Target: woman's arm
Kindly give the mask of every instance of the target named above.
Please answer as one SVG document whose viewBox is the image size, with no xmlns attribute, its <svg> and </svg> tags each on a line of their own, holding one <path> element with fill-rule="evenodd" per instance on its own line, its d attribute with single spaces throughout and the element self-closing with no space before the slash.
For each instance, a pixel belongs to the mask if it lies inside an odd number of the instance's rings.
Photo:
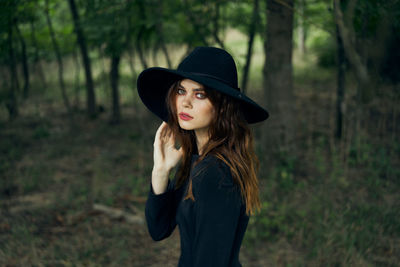
<svg viewBox="0 0 400 267">
<path fill-rule="evenodd" d="M 240 190 L 233 183 L 229 170 L 221 168 L 217 160 L 213 159 L 209 163 L 199 175 L 193 178 L 193 189 L 195 200 L 194 204 L 196 213 L 194 249 L 193 266 L 229 266 L 232 260 L 233 248 L 237 236 L 238 226 L 241 210 L 241 199 Z"/>
<path fill-rule="evenodd" d="M 146 204 L 145 211 L 146 220 L 148 228 L 149 233 L 153 240 L 157 241 L 162 240 L 166 238 L 171 235 L 176 226 L 175 215 L 176 217 L 176 204 L 174 194 L 174 186 L 172 182 L 167 184 L 167 188 L 165 192 L 157 195 L 155 195 L 151 185 L 150 190 Z"/>
<path fill-rule="evenodd" d="M 176 210 L 176 204 L 174 200 L 174 186 L 170 184 L 168 179 L 170 171 L 179 161 L 182 155 L 182 149 L 177 150 L 175 147 L 175 140 L 167 124 L 163 122 L 156 132 L 154 144 L 154 152 L 153 154 L 154 164 L 152 173 L 151 186 L 148 199 L 146 205 L 145 214 L 149 232 L 151 236 L 154 240 L 161 240 L 169 236 L 176 226 L 175 218 Z"/>
</svg>

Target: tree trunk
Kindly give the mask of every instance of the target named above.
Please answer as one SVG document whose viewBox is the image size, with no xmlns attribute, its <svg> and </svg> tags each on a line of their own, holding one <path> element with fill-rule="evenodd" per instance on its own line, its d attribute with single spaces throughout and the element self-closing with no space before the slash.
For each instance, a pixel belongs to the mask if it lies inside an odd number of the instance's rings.
<svg viewBox="0 0 400 267">
<path fill-rule="evenodd" d="M 52 23 L 49 14 L 48 0 L 46 0 L 45 3 L 45 12 L 48 26 L 54 50 L 56 55 L 58 66 L 58 73 L 59 83 L 61 90 L 63 101 L 68 113 L 68 114 L 72 114 L 71 109 L 70 103 L 67 95 L 63 76 L 63 63 L 62 58 L 58 44 L 55 35 L 52 25 Z"/>
<path fill-rule="evenodd" d="M 110 99 L 111 97 L 108 84 L 108 81 L 106 81 L 108 73 L 109 73 L 106 69 L 106 62 L 107 57 L 105 56 L 102 48 L 99 48 L 98 50 L 99 52 L 101 64 L 101 68 L 102 68 L 100 77 L 101 77 L 102 85 L 102 89 L 104 92 L 104 96 L 106 99 Z"/>
<path fill-rule="evenodd" d="M 353 40 L 355 40 L 355 34 L 351 24 L 346 27 L 343 13 L 341 9 L 340 0 L 334 0 L 335 20 L 337 26 L 343 43 L 344 50 L 349 61 L 354 68 L 357 79 L 359 83 L 359 88 L 369 89 L 369 81 L 370 81 L 367 68 L 363 62 L 361 57 L 354 44 Z M 351 18 L 354 11 L 350 11 L 347 16 Z M 352 2 L 350 2 L 348 6 L 352 7 Z"/>
<path fill-rule="evenodd" d="M 21 44 L 22 60 L 23 72 L 24 80 L 23 93 L 23 97 L 26 99 L 28 97 L 29 93 L 30 81 L 29 76 L 28 57 L 27 59 L 26 45 L 25 41 L 19 29 L 18 23 L 15 23 L 15 26 L 17 34 Z"/>
<path fill-rule="evenodd" d="M 8 98 L 6 103 L 6 107 L 8 111 L 9 115 L 9 119 L 11 120 L 15 119 L 18 115 L 18 105 L 17 101 L 16 92 L 17 91 L 19 90 L 19 86 L 17 74 L 17 70 L 16 66 L 15 57 L 12 39 L 13 38 L 12 23 L 10 19 L 8 27 L 8 38 L 7 38 L 9 53 L 9 67 L 11 79 L 11 83 L 9 92 L 8 93 Z"/>
<path fill-rule="evenodd" d="M 134 50 L 132 49 L 128 49 L 128 55 L 129 59 L 128 63 L 130 68 L 133 79 L 133 84 L 137 83 L 136 82 L 136 78 L 137 74 L 135 70 L 134 63 Z"/>
<path fill-rule="evenodd" d="M 135 44 L 136 44 L 136 49 L 138 53 L 140 61 L 143 67 L 143 69 L 147 69 L 148 67 L 148 65 L 145 57 L 144 52 L 142 48 L 143 37 L 145 30 L 144 26 L 142 25 L 139 30 Z M 143 5 L 142 1 L 138 1 L 139 5 L 138 7 L 139 9 L 140 19 L 144 21 L 146 19 L 145 16 L 145 9 Z"/>
<path fill-rule="evenodd" d="M 77 41 L 80 48 L 81 53 L 85 72 L 86 81 L 87 103 L 87 110 L 89 117 L 93 118 L 97 116 L 96 107 L 96 103 L 94 87 L 92 76 L 91 67 L 91 63 L 88 55 L 85 38 L 82 30 L 77 9 L 75 4 L 75 0 L 68 0 L 73 19 L 75 32 L 77 36 Z"/>
<path fill-rule="evenodd" d="M 356 1 L 352 0 L 347 3 L 346 20 L 342 11 L 341 0 L 334 0 L 335 22 L 338 28 L 338 31 L 342 40 L 344 51 L 347 58 L 354 69 L 358 81 L 357 98 L 358 104 L 356 108 L 355 123 L 355 132 L 359 133 L 361 129 L 361 122 L 363 113 L 363 105 L 364 101 L 369 101 L 368 96 L 370 95 L 371 85 L 367 67 L 359 53 L 355 44 L 355 33 L 351 22 L 355 11 Z M 359 134 L 355 135 L 356 157 L 358 161 L 360 153 L 361 145 L 361 138 Z"/>
<path fill-rule="evenodd" d="M 224 49 L 224 45 L 223 41 L 219 38 L 219 27 L 220 9 L 220 5 L 219 1 L 216 1 L 215 4 L 215 14 L 213 18 L 213 35 L 214 39 L 219 46 Z"/>
<path fill-rule="evenodd" d="M 161 48 L 163 52 L 167 62 L 168 68 L 172 68 L 172 65 L 168 51 L 168 50 L 164 41 L 163 39 L 160 44 Z"/>
<path fill-rule="evenodd" d="M 120 108 L 119 93 L 118 87 L 119 83 L 119 71 L 120 55 L 113 55 L 111 58 L 111 62 L 110 77 L 112 93 L 112 112 L 111 123 L 119 123 L 121 118 Z"/>
<path fill-rule="evenodd" d="M 298 49 L 301 56 L 304 56 L 306 52 L 306 48 L 305 44 L 306 40 L 306 35 L 305 22 L 304 24 L 305 18 L 305 13 L 304 15 L 305 7 L 305 0 L 299 0 L 298 3 L 298 9 L 297 7 L 298 13 Z"/>
<path fill-rule="evenodd" d="M 77 110 L 79 110 L 80 104 L 80 99 L 79 95 L 80 87 L 80 71 L 79 56 L 77 50 L 76 52 L 76 48 L 74 48 L 73 51 L 73 57 L 75 65 L 74 72 L 75 76 L 74 83 L 74 89 L 75 95 L 74 104 L 74 108 Z"/>
<path fill-rule="evenodd" d="M 155 43 L 151 50 L 152 62 L 153 65 L 158 66 L 159 66 L 158 59 L 157 54 L 158 56 L 159 47 L 159 43 L 157 43 L 159 42 Z"/>
<path fill-rule="evenodd" d="M 194 31 L 194 32 L 198 33 L 196 35 L 202 43 L 205 46 L 209 46 L 208 42 L 206 39 L 206 35 L 204 31 L 205 31 L 205 26 L 198 22 L 197 18 L 196 17 L 196 13 L 195 15 L 193 11 L 192 13 L 191 4 L 187 1 L 189 0 L 183 0 L 183 5 L 190 23 L 191 24 Z"/>
<path fill-rule="evenodd" d="M 39 51 L 38 47 L 35 33 L 35 29 L 33 19 L 31 21 L 30 19 L 31 36 L 31 40 L 34 47 L 34 56 L 33 60 L 34 64 L 34 68 L 37 72 L 40 78 L 41 82 L 43 88 L 47 88 L 47 84 L 43 69 L 39 59 Z"/>
<path fill-rule="evenodd" d="M 132 78 L 132 87 L 131 85 L 132 91 L 132 98 L 133 106 L 132 104 L 133 110 L 133 112 L 136 113 L 137 111 L 137 106 L 139 97 L 136 89 L 137 75 L 134 65 L 134 49 L 128 49 L 128 53 L 129 59 L 128 61 L 131 72 Z"/>
<path fill-rule="evenodd" d="M 249 72 L 250 67 L 254 40 L 255 35 L 257 26 L 258 24 L 259 4 L 259 0 L 254 0 L 253 12 L 252 16 L 252 20 L 249 26 L 249 35 L 248 48 L 246 58 L 246 62 L 243 71 L 243 76 L 241 88 L 244 94 L 247 90 L 247 84 Z"/>
<path fill-rule="evenodd" d="M 336 111 L 337 116 L 336 121 L 336 138 L 341 140 L 343 131 L 343 117 L 345 109 L 344 95 L 345 91 L 345 56 L 343 44 L 339 31 L 338 27 L 336 27 L 337 52 L 337 92 L 336 107 L 337 113 Z"/>
<path fill-rule="evenodd" d="M 295 105 L 293 92 L 292 61 L 293 5 L 294 0 L 285 0 L 279 1 L 271 0 L 267 0 L 267 19 L 266 38 L 264 42 L 265 59 L 264 72 L 264 87 L 267 106 L 271 114 L 267 139 L 268 149 L 286 151 L 292 149 L 295 131 L 294 123 Z M 281 147 L 273 147 L 277 145 Z"/>
<path fill-rule="evenodd" d="M 138 53 L 140 61 L 143 67 L 143 69 L 147 69 L 148 67 L 148 65 L 146 59 L 144 55 L 144 52 L 141 45 L 141 38 L 143 34 L 144 28 L 143 30 L 143 26 L 139 31 L 136 42 L 136 49 Z"/>
<path fill-rule="evenodd" d="M 159 0 L 157 2 L 157 9 L 158 17 L 156 27 L 157 32 L 159 40 L 159 44 L 165 56 L 167 62 L 168 68 L 172 68 L 172 65 L 168 52 L 165 42 L 164 38 L 163 25 L 163 1 Z"/>
</svg>

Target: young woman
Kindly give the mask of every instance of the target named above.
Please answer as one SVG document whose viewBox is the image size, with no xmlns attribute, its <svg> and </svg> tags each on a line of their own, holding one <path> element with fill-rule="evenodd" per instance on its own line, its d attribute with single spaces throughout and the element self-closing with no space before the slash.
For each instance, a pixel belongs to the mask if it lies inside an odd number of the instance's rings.
<svg viewBox="0 0 400 267">
<path fill-rule="evenodd" d="M 253 139 L 247 124 L 263 121 L 268 118 L 268 112 L 242 93 L 237 85 L 237 72 L 233 58 L 224 50 L 211 47 L 198 47 L 182 61 L 177 70 L 158 68 L 151 68 L 142 72 L 138 79 L 138 92 L 145 105 L 154 113 L 164 121 L 156 132 L 154 143 L 154 163 L 148 200 L 146 204 L 146 218 L 149 231 L 154 240 L 161 240 L 168 237 L 178 224 L 181 238 L 181 254 L 178 266 L 241 266 L 239 259 L 239 251 L 247 226 L 249 218 L 260 206 L 256 173 L 257 159 L 253 149 Z M 170 171 L 178 165 L 175 179 L 169 180 Z"/>
</svg>

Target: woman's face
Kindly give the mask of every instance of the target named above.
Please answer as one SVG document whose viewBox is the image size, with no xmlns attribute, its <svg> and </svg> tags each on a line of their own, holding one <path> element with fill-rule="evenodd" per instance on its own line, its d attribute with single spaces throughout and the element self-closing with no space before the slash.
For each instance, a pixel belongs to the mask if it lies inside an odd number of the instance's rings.
<svg viewBox="0 0 400 267">
<path fill-rule="evenodd" d="M 176 107 L 178 119 L 179 124 L 182 129 L 189 130 L 195 130 L 196 134 L 209 132 L 208 131 L 209 126 L 215 113 L 215 110 L 210 100 L 206 95 L 204 88 L 204 86 L 192 80 L 188 79 L 184 79 L 178 83 L 176 99 Z"/>
</svg>

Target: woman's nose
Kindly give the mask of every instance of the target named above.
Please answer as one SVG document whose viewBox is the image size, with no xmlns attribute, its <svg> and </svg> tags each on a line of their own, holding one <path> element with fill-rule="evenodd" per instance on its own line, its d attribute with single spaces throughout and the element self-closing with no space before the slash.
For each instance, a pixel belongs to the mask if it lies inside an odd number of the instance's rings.
<svg viewBox="0 0 400 267">
<path fill-rule="evenodd" d="M 185 107 L 190 107 L 188 108 L 192 107 L 191 100 L 189 94 L 188 94 L 184 96 L 182 100 L 182 106 Z"/>
</svg>

